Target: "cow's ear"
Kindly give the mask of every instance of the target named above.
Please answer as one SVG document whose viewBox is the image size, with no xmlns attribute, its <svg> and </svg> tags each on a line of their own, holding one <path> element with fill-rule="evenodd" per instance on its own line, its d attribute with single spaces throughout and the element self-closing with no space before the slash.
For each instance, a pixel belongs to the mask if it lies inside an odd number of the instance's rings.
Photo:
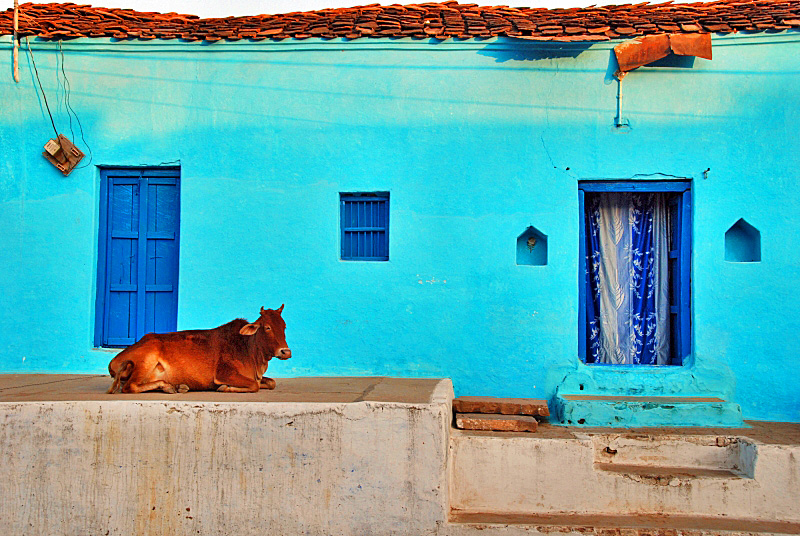
<svg viewBox="0 0 800 536">
<path fill-rule="evenodd" d="M 284 305 L 286 304 L 282 304 L 276 311 L 280 314 L 284 308 Z"/>
<path fill-rule="evenodd" d="M 250 323 L 245 325 L 241 328 L 239 334 L 248 336 L 256 333 L 260 327 L 260 324 Z"/>
</svg>

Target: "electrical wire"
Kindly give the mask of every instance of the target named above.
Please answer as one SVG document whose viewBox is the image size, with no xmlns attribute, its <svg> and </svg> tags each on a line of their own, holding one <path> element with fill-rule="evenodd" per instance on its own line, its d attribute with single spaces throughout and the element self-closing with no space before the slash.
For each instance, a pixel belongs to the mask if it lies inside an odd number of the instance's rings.
<svg viewBox="0 0 800 536">
<path fill-rule="evenodd" d="M 56 66 L 55 72 L 57 85 L 56 97 L 58 105 L 57 108 L 57 114 L 65 110 L 66 92 L 66 85 L 62 82 L 63 62 L 64 57 L 61 48 L 61 41 L 58 41 L 59 49 L 55 56 Z M 68 117 L 69 123 L 70 139 L 75 140 L 73 125 L 72 115 L 66 110 Z"/>
<path fill-rule="evenodd" d="M 50 111 L 46 96 L 40 81 L 33 54 L 29 44 L 29 40 L 26 36 L 26 43 L 27 47 L 34 69 L 36 78 L 44 100 L 49 117 L 55 133 L 57 139 L 59 135 L 54 123 L 52 115 Z"/>
<path fill-rule="evenodd" d="M 93 158 L 93 153 L 88 143 L 85 138 L 81 122 L 77 114 L 72 107 L 70 101 L 70 94 L 71 86 L 67 77 L 64 66 L 64 56 L 61 39 L 58 44 L 59 51 L 61 58 L 60 66 L 63 77 L 64 97 L 64 103 L 68 113 L 70 128 L 72 139 L 75 139 L 74 133 L 72 129 L 72 116 L 73 114 L 78 124 L 78 125 L 82 141 L 89 153 L 89 158 L 88 162 L 80 166 L 76 167 L 76 169 L 81 169 L 91 165 Z"/>
</svg>

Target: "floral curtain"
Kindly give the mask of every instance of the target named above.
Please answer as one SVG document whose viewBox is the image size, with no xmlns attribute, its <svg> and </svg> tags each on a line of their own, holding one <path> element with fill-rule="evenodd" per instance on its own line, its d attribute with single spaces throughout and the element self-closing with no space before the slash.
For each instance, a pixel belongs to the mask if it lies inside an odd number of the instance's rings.
<svg viewBox="0 0 800 536">
<path fill-rule="evenodd" d="M 586 194 L 587 274 L 592 301 L 587 312 L 588 343 L 587 348 L 587 362 L 615 364 L 669 365 L 668 240 L 668 221 L 667 194 L 615 192 Z"/>
</svg>

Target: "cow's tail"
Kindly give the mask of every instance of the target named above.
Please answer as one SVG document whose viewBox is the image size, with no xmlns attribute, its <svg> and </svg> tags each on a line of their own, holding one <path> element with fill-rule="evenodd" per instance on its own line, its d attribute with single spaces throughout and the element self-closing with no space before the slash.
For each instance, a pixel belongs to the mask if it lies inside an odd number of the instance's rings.
<svg viewBox="0 0 800 536">
<path fill-rule="evenodd" d="M 124 382 L 128 380 L 134 368 L 134 364 L 132 360 L 126 360 L 119 366 L 117 370 L 112 372 L 114 379 L 110 388 L 108 389 L 107 394 L 112 394 L 121 391 Z"/>
</svg>

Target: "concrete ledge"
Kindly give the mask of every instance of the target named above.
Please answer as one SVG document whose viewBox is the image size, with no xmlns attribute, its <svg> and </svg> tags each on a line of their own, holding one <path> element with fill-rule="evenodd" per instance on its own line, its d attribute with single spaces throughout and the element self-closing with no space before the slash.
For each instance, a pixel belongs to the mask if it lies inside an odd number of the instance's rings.
<svg viewBox="0 0 800 536">
<path fill-rule="evenodd" d="M 150 392 L 138 394 L 119 394 L 109 395 L 105 393 L 112 381 L 108 375 L 65 375 L 45 374 L 17 375 L 0 375 L 0 402 L 89 401 L 148 401 L 236 403 L 248 402 L 347 403 L 367 401 L 374 402 L 390 402 L 414 404 L 428 404 L 447 399 L 449 380 L 392 378 L 386 377 L 320 377 L 278 378 L 276 390 L 262 390 L 256 393 L 193 392 L 169 395 L 161 392 Z"/>
<path fill-rule="evenodd" d="M 6 531 L 28 535 L 118 535 L 139 534 L 260 535 L 434 534 L 446 520 L 447 505 L 446 470 L 447 440 L 451 416 L 452 387 L 449 380 L 408 380 L 385 378 L 307 378 L 278 380 L 278 390 L 247 395 L 220 393 L 155 394 L 123 396 L 102 394 L 109 382 L 109 377 L 0 377 L 0 451 L 0 515 Z"/>
</svg>

